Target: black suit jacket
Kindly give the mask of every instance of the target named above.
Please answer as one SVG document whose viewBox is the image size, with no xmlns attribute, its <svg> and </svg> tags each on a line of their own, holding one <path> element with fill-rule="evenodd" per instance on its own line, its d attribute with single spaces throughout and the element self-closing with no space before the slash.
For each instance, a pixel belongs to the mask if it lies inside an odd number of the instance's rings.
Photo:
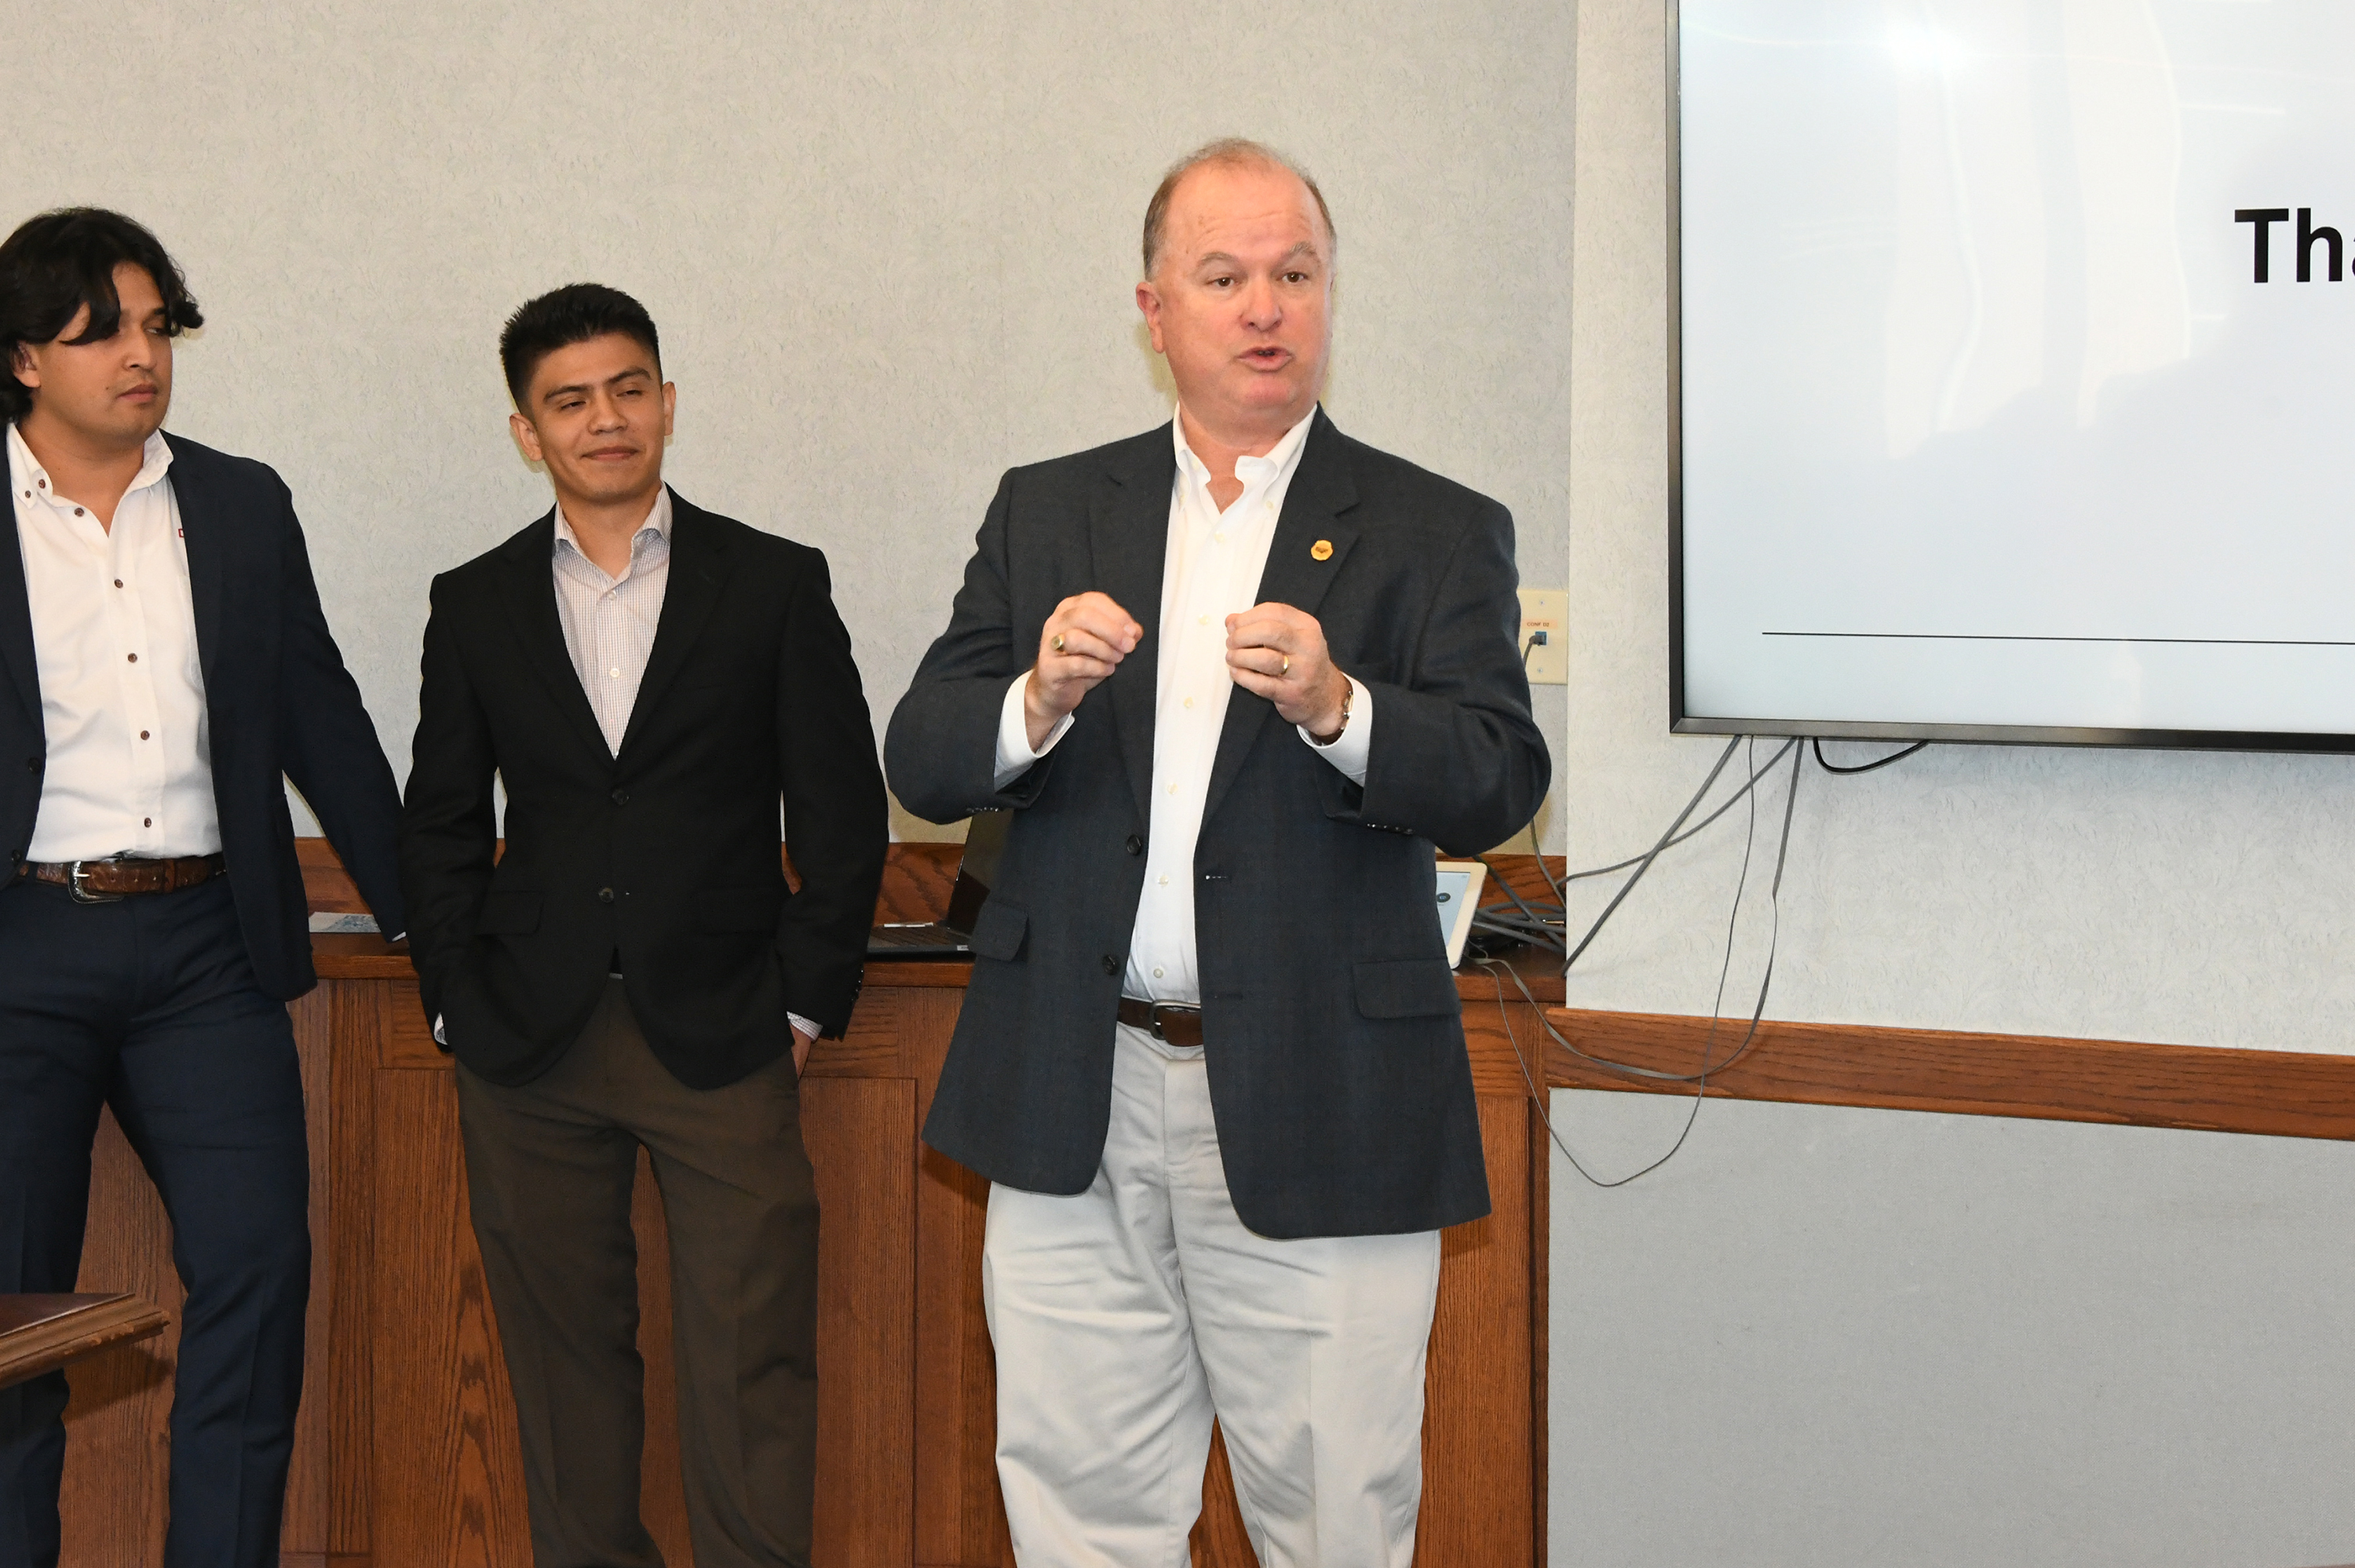
<svg viewBox="0 0 2355 1568">
<path fill-rule="evenodd" d="M 387 934 L 399 934 L 405 921 L 397 874 L 398 791 L 375 730 L 323 616 L 302 531 L 287 487 L 267 465 L 166 435 L 173 459 L 169 473 L 185 541 L 209 733 L 212 783 L 228 875 L 255 980 L 267 995 L 289 1001 L 314 986 L 304 891 L 283 787 L 292 779 Z M 13 867 L 26 859 L 38 810 L 47 749 L 27 587 L 13 505 L 0 506 L 0 841 Z"/>
<path fill-rule="evenodd" d="M 1362 789 L 1310 749 L 1263 698 L 1235 689 L 1215 755 L 1193 867 L 1208 1071 L 1228 1181 L 1241 1218 L 1270 1236 L 1401 1233 L 1437 1228 L 1487 1213 L 1485 1168 L 1458 1001 L 1436 913 L 1433 849 L 1484 852 L 1529 821 L 1550 777 L 1516 646 L 1518 618 L 1510 515 L 1497 503 L 1345 437 L 1319 412 L 1287 494 L 1258 595 L 1318 617 L 1336 662 L 1372 694 L 1371 749 Z M 994 807 L 1016 811 L 995 887 L 973 931 L 975 976 L 923 1134 L 929 1143 L 995 1181 L 1031 1191 L 1073 1194 L 1093 1180 L 1108 1126 L 1116 1004 L 1143 881 L 1154 741 L 1159 607 L 1175 461 L 1167 426 L 1135 439 L 1006 474 L 985 521 L 947 630 L 927 653 L 886 737 L 887 770 L 903 805 L 936 821 Z M 994 789 L 995 736 L 1007 683 L 1032 662 L 1044 620 L 1065 596 L 1104 590 L 1146 628 L 1142 646 L 1082 701 L 1060 744 L 1001 794 Z"/>
<path fill-rule="evenodd" d="M 565 647 L 552 579 L 553 511 L 490 552 L 434 580 L 400 859 L 425 1008 L 468 1068 L 496 1084 L 522 1084 L 556 1063 L 586 1023 L 618 951 L 629 1001 L 656 1056 L 688 1087 L 720 1087 L 773 1061 L 791 1044 L 789 1010 L 839 1035 L 857 995 L 888 836 L 887 815 L 869 715 L 822 553 L 694 508 L 675 493 L 669 576 L 654 647 L 618 757 L 610 751 Z M 495 866 L 494 773 L 506 787 L 506 852 Z M 801 889 L 790 894 L 779 863 L 780 801 L 785 838 Z"/>
</svg>

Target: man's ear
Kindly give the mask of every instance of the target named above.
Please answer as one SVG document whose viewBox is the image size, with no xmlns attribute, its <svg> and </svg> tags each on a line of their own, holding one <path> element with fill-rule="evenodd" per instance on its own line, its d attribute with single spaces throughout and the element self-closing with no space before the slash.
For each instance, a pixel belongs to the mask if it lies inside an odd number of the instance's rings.
<svg viewBox="0 0 2355 1568">
<path fill-rule="evenodd" d="M 536 429 L 527 418 L 519 412 L 510 414 L 510 427 L 512 438 L 527 461 L 538 463 L 545 461 Z"/>
<path fill-rule="evenodd" d="M 37 388 L 40 384 L 39 373 L 27 346 L 20 342 L 12 346 L 9 353 L 9 371 L 19 383 L 28 388 Z"/>
<path fill-rule="evenodd" d="M 1167 354 L 1162 336 L 1161 314 L 1162 303 L 1156 286 L 1150 279 L 1139 282 L 1135 289 L 1135 302 L 1147 324 L 1153 348 L 1156 353 Z"/>
</svg>

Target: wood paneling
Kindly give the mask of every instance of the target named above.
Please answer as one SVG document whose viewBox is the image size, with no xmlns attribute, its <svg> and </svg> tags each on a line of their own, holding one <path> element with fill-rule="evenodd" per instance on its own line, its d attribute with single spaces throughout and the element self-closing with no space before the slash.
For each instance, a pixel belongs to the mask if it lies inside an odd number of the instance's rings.
<svg viewBox="0 0 2355 1568">
<path fill-rule="evenodd" d="M 314 1151 L 314 1284 L 305 1399 L 285 1540 L 289 1563 L 395 1568 L 505 1567 L 528 1563 L 527 1525 L 511 1397 L 466 1207 L 451 1058 L 432 1044 L 405 951 L 369 936 L 315 938 L 322 988 L 295 1006 Z M 872 964 L 847 1039 L 820 1043 L 804 1083 L 804 1120 L 822 1196 L 820 1562 L 826 1568 L 1012 1568 L 994 1462 L 995 1373 L 980 1287 L 988 1184 L 918 1140 L 963 999 L 968 964 Z M 1508 1018 L 1534 1069 L 1540 1017 L 1508 981 L 1502 1013 L 1489 977 L 1461 982 L 1497 1213 L 1448 1234 L 1431 1356 L 1423 1563 L 1519 1563 L 1542 1534 L 1544 1165 Z M 160 1560 L 171 1334 L 77 1368 L 70 1426 L 68 1560 L 79 1568 L 143 1568 Z M 673 1391 L 666 1235 L 657 1192 L 642 1163 L 633 1217 L 640 1245 L 641 1333 L 648 1399 L 643 1511 L 674 1568 L 689 1568 Z M 87 1289 L 139 1290 L 177 1310 L 166 1227 L 151 1189 L 109 1121 L 97 1147 Z M 934 918 L 945 902 L 956 846 L 899 846 L 879 909 L 889 919 Z M 1206 1477 L 1202 1564 L 1251 1564 L 1220 1448 Z M 304 844 L 316 908 L 358 906 L 316 842 Z M 1540 998 L 1561 994 L 1553 959 L 1525 953 L 1518 972 Z M 1536 881 L 1528 857 L 1491 857 L 1515 883 Z"/>
<path fill-rule="evenodd" d="M 1711 1071 L 1707 1093 L 1726 1097 L 2330 1139 L 2355 1139 L 2355 1056 L 1856 1026 L 1767 1022 L 1747 1054 Z M 1555 1009 L 1550 1020 L 1580 1053 L 1659 1072 L 1692 1075 L 1702 1065 L 1708 1019 Z M 1694 1087 L 1615 1074 L 1549 1039 L 1546 1070 L 1555 1086 L 1690 1095 Z M 1746 1021 L 1720 1025 L 1711 1054 L 1721 1064 L 1739 1044 Z"/>
<path fill-rule="evenodd" d="M 506 1568 L 529 1562 L 528 1525 L 509 1389 L 478 1252 L 467 1216 L 453 1075 L 442 1073 L 380 1070 L 373 1074 L 376 1162 L 374 1319 L 368 1338 L 373 1364 L 369 1550 L 383 1568 Z"/>
<path fill-rule="evenodd" d="M 916 1391 L 915 1308 L 916 1155 L 913 1083 L 903 1078 L 810 1077 L 803 1083 L 803 1117 L 821 1204 L 819 1384 L 820 1425 L 826 1436 L 819 1451 L 814 1559 L 834 1568 L 902 1568 L 914 1562 Z"/>
</svg>

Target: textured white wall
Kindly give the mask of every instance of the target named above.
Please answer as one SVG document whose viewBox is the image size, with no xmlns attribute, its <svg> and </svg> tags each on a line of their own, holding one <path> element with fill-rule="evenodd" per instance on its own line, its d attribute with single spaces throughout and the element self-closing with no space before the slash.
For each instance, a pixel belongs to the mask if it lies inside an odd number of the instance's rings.
<svg viewBox="0 0 2355 1568">
<path fill-rule="evenodd" d="M 2355 1293 L 2345 1244 L 2349 1162 L 2335 1144 L 1717 1102 L 1671 1165 L 1619 1192 L 1596 1192 L 1558 1161 L 1554 1192 L 1554 1560 L 1645 1568 L 1696 1563 L 2293 1564 L 2355 1559 L 2355 1499 L 2334 1479 L 2355 1452 Z M 1773 1013 L 1789 1018 L 2355 1053 L 2355 971 L 2345 959 L 2355 907 L 2355 760 L 1942 746 L 1860 779 L 1805 777 L 1786 880 Z M 1559 788 L 1573 863 L 1597 864 L 1646 848 L 1704 775 L 1722 741 L 1667 736 L 1664 8 L 1658 0 L 1582 0 L 1578 12 L 1571 498 L 1572 701 Z M 1655 871 L 1576 971 L 1572 1005 L 1687 1013 L 1710 1010 L 1742 848 L 1740 811 Z M 1558 1093 L 1557 1124 L 1602 1176 L 1624 1176 L 1669 1146 L 1686 1106 L 1649 1097 Z M 1764 954 L 1765 908 L 1745 915 L 1725 1006 L 1746 1014 Z M 1779 785 L 1762 812 L 1753 900 L 1779 825 Z M 1600 879 L 1572 900 L 1591 915 L 1614 883 Z M 1834 760 L 1863 760 L 1884 747 L 1838 747 Z"/>
<path fill-rule="evenodd" d="M 1532 0 L 1273 10 L 1226 1 L 1173 9 L 1057 4 L 481 4 L 169 5 L 123 0 L 41 7 L 19 0 L 8 33 L 28 76 L 0 177 L 0 223 L 66 202 L 114 205 L 150 222 L 181 260 L 212 324 L 181 349 L 173 429 L 276 464 L 298 496 L 329 613 L 396 766 L 405 775 L 428 579 L 518 529 L 547 504 L 547 488 L 510 447 L 495 336 L 515 304 L 557 283 L 592 277 L 637 293 L 658 321 L 680 413 L 666 474 L 692 500 L 826 548 L 879 725 L 936 630 L 999 471 L 1140 430 L 1168 414 L 1130 298 L 1143 204 L 1166 164 L 1213 134 L 1254 134 L 1291 152 L 1320 177 L 1342 237 L 1337 348 L 1328 408 L 1343 429 L 1495 495 L 1515 510 L 1526 582 L 1560 584 L 1566 520 L 1570 16 Z M 1540 719 L 1560 734 L 1562 690 L 1541 689 Z"/>
</svg>

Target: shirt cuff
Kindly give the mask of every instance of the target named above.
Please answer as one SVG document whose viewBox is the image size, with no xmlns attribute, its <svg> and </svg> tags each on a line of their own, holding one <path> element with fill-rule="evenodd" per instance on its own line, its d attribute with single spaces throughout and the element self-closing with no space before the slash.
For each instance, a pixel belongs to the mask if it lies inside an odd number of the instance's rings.
<svg viewBox="0 0 2355 1568">
<path fill-rule="evenodd" d="M 1030 673 L 1027 671 L 1013 681 L 1002 705 L 996 742 L 994 786 L 1001 790 L 1052 749 L 1071 726 L 1074 715 L 1065 714 L 1052 728 L 1042 746 L 1034 751 L 1028 745 L 1024 694 Z"/>
<path fill-rule="evenodd" d="M 1370 692 L 1353 675 L 1348 679 L 1351 691 L 1349 714 L 1340 734 L 1328 745 L 1319 745 L 1305 726 L 1296 726 L 1298 733 L 1310 748 L 1357 784 L 1363 786 L 1368 767 L 1371 717 Z"/>
<path fill-rule="evenodd" d="M 815 1039 L 821 1032 L 820 1026 L 814 1021 L 789 1010 L 788 1014 L 789 1022 L 793 1028 Z"/>
<path fill-rule="evenodd" d="M 436 1044 L 446 1047 L 448 1044 L 444 1031 L 444 1015 L 437 1014 L 433 1020 L 432 1036 Z"/>
</svg>

